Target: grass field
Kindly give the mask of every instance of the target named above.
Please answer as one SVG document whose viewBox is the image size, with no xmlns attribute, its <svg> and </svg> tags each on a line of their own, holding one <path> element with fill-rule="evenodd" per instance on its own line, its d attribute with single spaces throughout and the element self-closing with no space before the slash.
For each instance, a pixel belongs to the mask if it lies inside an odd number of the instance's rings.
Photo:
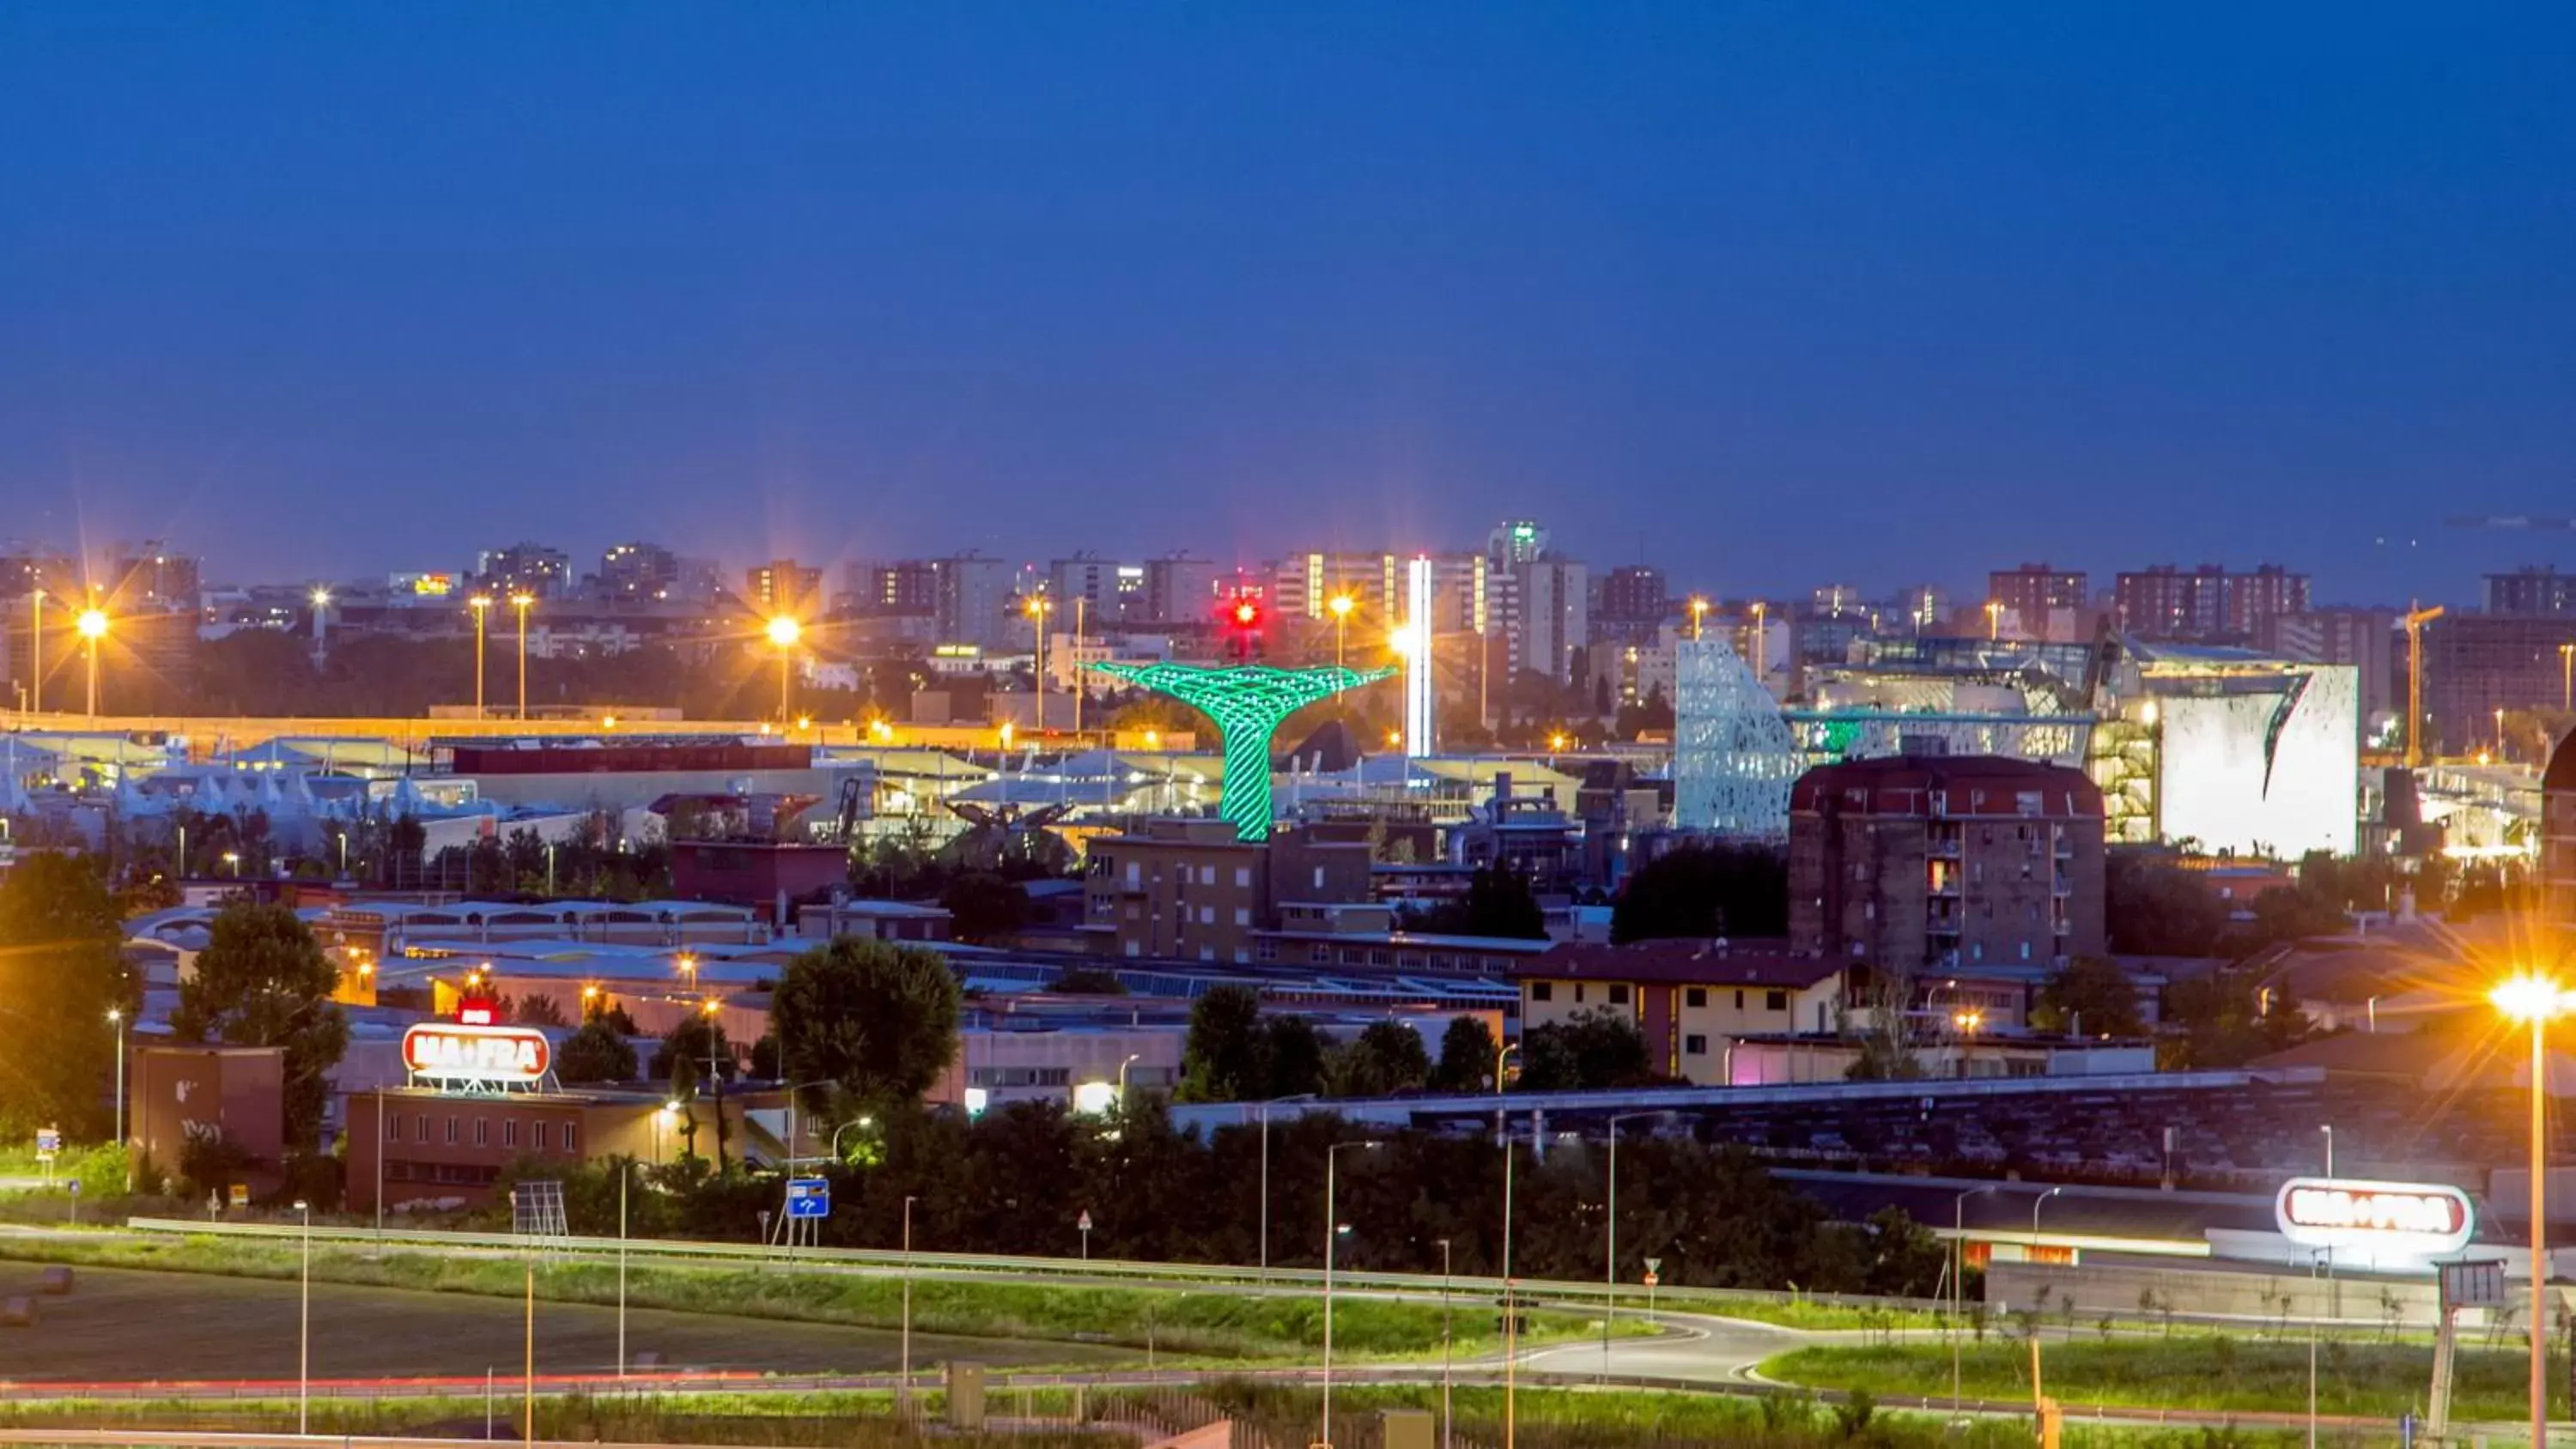
<svg viewBox="0 0 2576 1449">
<path fill-rule="evenodd" d="M 1115 1344 L 1213 1360 L 1303 1357 L 1321 1342 L 1322 1308 L 1314 1293 L 1251 1294 L 925 1278 L 913 1284 L 912 1321 L 916 1333 L 1066 1343 Z M 888 1274 L 655 1264 L 629 1266 L 629 1306 L 747 1319 L 885 1329 L 901 1323 L 903 1285 Z M 102 1234 L 70 1238 L 0 1237 L 0 1261 L 57 1262 L 247 1279 L 293 1280 L 300 1268 L 292 1245 Z M 396 1250 L 374 1257 L 357 1247 L 317 1247 L 312 1261 L 315 1281 L 517 1300 L 525 1287 L 520 1259 Z M 1444 1312 L 1435 1304 L 1345 1296 L 1335 1304 L 1335 1349 L 1353 1360 L 1426 1354 L 1440 1349 Z M 540 1264 L 537 1291 L 542 1302 L 613 1305 L 618 1284 L 613 1263 L 584 1260 Z M 1469 1357 L 1499 1349 L 1498 1316 L 1478 1300 L 1460 1297 L 1451 1318 L 1457 1355 Z M 1598 1333 L 1598 1320 L 1587 1314 L 1532 1314 L 1528 1342 L 1539 1344 Z M 1622 1332 L 1643 1331 L 1634 1320 L 1622 1320 Z"/>
<path fill-rule="evenodd" d="M 2043 1371 L 2049 1394 L 2065 1403 L 2234 1411 L 2305 1412 L 2310 1352 L 2305 1341 L 2195 1335 L 2044 1343 Z M 1864 1389 L 1883 1399 L 1947 1398 L 1951 1383 L 1951 1349 L 1938 1341 L 1913 1341 L 1892 1345 L 1798 1349 L 1765 1362 L 1760 1369 L 1768 1377 L 1813 1388 Z M 2417 1344 L 2358 1344 L 2328 1340 L 2318 1351 L 2318 1409 L 2323 1414 L 2386 1418 L 2423 1407 L 2431 1375 L 2431 1347 Z M 2521 1350 L 2462 1346 L 2452 1412 L 2456 1419 L 2516 1419 L 2525 1412 L 2528 1359 Z M 1970 1399 L 2017 1399 L 2030 1395 L 2028 1346 L 1991 1337 L 1962 1347 L 1962 1392 Z M 2558 1416 L 2566 1414 L 2564 1357 L 2550 1378 Z"/>
<path fill-rule="evenodd" d="M 296 1380 L 299 1336 L 299 1286 L 295 1281 L 80 1268 L 72 1296 L 40 1299 L 36 1329 L 0 1329 L 0 1380 L 165 1381 L 198 1378 Z M 312 1374 L 317 1378 L 431 1375 L 518 1375 L 523 1361 L 523 1306 L 507 1299 L 316 1283 L 312 1297 Z M 658 1352 L 665 1367 L 803 1372 L 891 1370 L 899 1361 L 898 1335 L 877 1329 L 630 1309 L 629 1352 Z M 614 1372 L 616 1361 L 614 1308 L 540 1301 L 535 1317 L 539 1372 Z M 956 1359 L 1002 1365 L 1100 1366 L 1138 1358 L 1124 1348 L 1010 1338 L 965 1338 L 916 1332 L 913 1357 L 918 1368 Z M 36 1270 L 0 1262 L 0 1294 L 28 1291 Z"/>
</svg>

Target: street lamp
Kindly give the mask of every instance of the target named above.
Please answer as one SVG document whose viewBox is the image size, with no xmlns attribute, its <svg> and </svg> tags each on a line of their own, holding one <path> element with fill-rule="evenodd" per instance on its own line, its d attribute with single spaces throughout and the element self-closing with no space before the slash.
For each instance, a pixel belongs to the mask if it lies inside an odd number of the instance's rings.
<svg viewBox="0 0 2576 1449">
<path fill-rule="evenodd" d="M 526 591 L 513 593 L 509 600 L 517 613 L 518 659 L 518 719 L 523 722 L 528 718 L 527 693 L 528 623 L 530 609 L 536 598 Z"/>
<path fill-rule="evenodd" d="M 118 1145 L 121 1151 L 126 1147 L 125 1080 L 124 1062 L 125 1034 L 124 1015 L 120 1006 L 108 1010 L 107 1019 L 115 1033 L 114 1123 Z M 130 1154 L 127 1176 L 130 1192 L 131 1178 Z"/>
<path fill-rule="evenodd" d="M 899 1409 L 908 1411 L 911 1397 L 911 1311 L 913 1268 L 912 1227 L 913 1207 L 918 1197 L 907 1194 L 902 1202 L 902 1244 L 903 1266 L 901 1340 L 898 1401 Z"/>
<path fill-rule="evenodd" d="M 1372 1140 L 1333 1144 L 1327 1150 L 1326 1246 L 1323 1303 L 1321 1432 L 1318 1440 L 1323 1449 L 1330 1449 L 1332 1441 L 1332 1387 L 1333 1293 L 1337 1241 L 1340 1231 L 1336 1203 L 1338 1155 L 1347 1150 L 1363 1150 L 1378 1147 L 1379 1143 Z"/>
<path fill-rule="evenodd" d="M 1496 1052 L 1495 1063 L 1495 1090 L 1499 1098 L 1504 1094 L 1507 1060 L 1510 1055 L 1520 1049 L 1521 1043 L 1513 1042 L 1499 1045 Z"/>
<path fill-rule="evenodd" d="M 2032 1374 L 2035 1412 L 2045 1416 L 2045 1398 L 2042 1388 L 2041 1361 L 2041 1335 L 2034 1321 L 2031 1334 Z M 2046 1201 L 2063 1193 L 2065 1189 L 2063 1185 L 2049 1188 L 2034 1198 L 2032 1206 L 2032 1223 L 2029 1250 L 2032 1262 L 2037 1260 L 2040 1209 Z"/>
<path fill-rule="evenodd" d="M 1961 1384 L 1959 1320 L 1963 1315 L 1965 1251 L 1964 1238 L 1964 1203 L 1968 1198 L 2000 1190 L 2001 1184 L 1989 1184 L 1959 1193 L 1954 1201 L 1954 1219 L 1952 1289 L 1952 1310 L 1950 1328 L 1953 1364 L 1953 1413 L 1958 1414 L 1961 1404 Z"/>
<path fill-rule="evenodd" d="M 1130 1067 L 1141 1060 L 1141 1054 L 1129 1053 L 1121 1063 L 1116 1074 L 1119 1106 L 1123 1117 L 1127 1101 L 1129 1073 Z"/>
<path fill-rule="evenodd" d="M 486 718 L 485 698 L 487 673 L 485 659 L 488 612 L 495 602 L 491 596 L 478 594 L 469 598 L 468 602 L 474 623 L 474 701 L 475 719 L 479 722 Z"/>
<path fill-rule="evenodd" d="M 1033 670 L 1033 687 L 1036 698 L 1036 717 L 1033 725 L 1042 735 L 1046 726 L 1044 701 L 1046 690 L 1045 656 L 1047 639 L 1045 617 L 1051 606 L 1043 594 L 1030 596 L 1025 602 L 1022 610 L 1034 622 L 1035 652 Z"/>
<path fill-rule="evenodd" d="M 298 1436 L 308 1433 L 309 1403 L 310 1285 L 310 1209 L 308 1200 L 297 1200 L 292 1205 L 302 1216 L 302 1223 L 299 1352 L 299 1397 Z"/>
<path fill-rule="evenodd" d="M 1451 1449 L 1451 1429 L 1453 1418 L 1451 1402 L 1453 1373 L 1452 1365 L 1451 1301 L 1452 1285 L 1452 1239 L 1442 1238 L 1436 1241 L 1442 1252 L 1443 1262 L 1442 1278 L 1443 1332 L 1442 1415 L 1442 1449 Z"/>
<path fill-rule="evenodd" d="M 2548 1274 L 2545 1249 L 2546 1170 L 2545 1096 L 2547 1085 L 2545 1033 L 2548 1020 L 2576 1009 L 2576 996 L 2548 977 L 2524 972 L 2496 986 L 2489 999 L 2507 1018 L 2530 1023 L 2530 1227 L 2531 1277 L 2529 1406 L 2533 1445 L 2545 1445 L 2547 1391 L 2546 1362 L 2548 1339 L 2545 1299 Z"/>
<path fill-rule="evenodd" d="M 1266 1294 L 1268 1282 L 1269 1213 L 1270 1203 L 1269 1142 L 1270 1108 L 1276 1105 L 1313 1099 L 1313 1093 L 1286 1096 L 1262 1102 L 1259 1106 L 1260 1138 L 1259 1266 L 1260 1275 Z"/>
<path fill-rule="evenodd" d="M 1345 650 L 1347 621 L 1355 606 L 1355 599 L 1345 591 L 1334 595 L 1328 601 L 1328 609 L 1335 621 L 1336 652 L 1335 661 L 1337 668 L 1345 667 Z"/>
<path fill-rule="evenodd" d="M 1982 1010 L 1973 1008 L 1954 1012 L 1952 1022 L 1954 1028 L 1966 1041 L 1959 1062 L 1959 1076 L 1964 1079 L 1972 1075 L 1973 1055 L 1973 1041 L 1983 1022 Z"/>
<path fill-rule="evenodd" d="M 2001 601 L 1990 600 L 1983 606 L 1989 623 L 1989 636 L 1990 642 L 1999 640 L 2000 615 L 2002 611 Z"/>
<path fill-rule="evenodd" d="M 1688 607 L 1692 622 L 1692 640 L 1697 643 L 1703 636 L 1705 617 L 1710 610 L 1712 604 L 1704 597 L 1695 596 L 1689 600 Z"/>
<path fill-rule="evenodd" d="M 1603 1351 L 1602 1377 L 1605 1384 L 1608 1375 L 1618 1282 L 1616 1267 L 1616 1225 L 1618 1174 L 1618 1128 L 1621 1121 L 1671 1117 L 1669 1111 L 1644 1111 L 1612 1114 L 1608 1122 L 1607 1196 L 1605 1215 L 1605 1285 L 1606 1291 L 1602 1347 Z"/>
<path fill-rule="evenodd" d="M 765 628 L 766 638 L 780 650 L 780 696 L 779 715 L 783 731 L 791 718 L 791 686 L 793 663 L 802 632 L 801 623 L 792 616 L 780 615 L 769 620 Z"/>
<path fill-rule="evenodd" d="M 2504 724 L 2506 712 L 2501 706 L 2492 711 L 2496 730 L 2496 750 L 2499 760 L 2505 759 L 2507 753 Z"/>
<path fill-rule="evenodd" d="M 2562 712 L 2576 712 L 2576 643 L 2562 643 L 2557 647 L 2562 661 Z"/>
<path fill-rule="evenodd" d="M 100 642 L 110 630 L 109 616 L 100 608 L 92 607 L 80 612 L 76 619 L 76 631 L 84 642 L 87 659 L 87 713 L 94 722 L 98 714 L 98 654 Z"/>
</svg>

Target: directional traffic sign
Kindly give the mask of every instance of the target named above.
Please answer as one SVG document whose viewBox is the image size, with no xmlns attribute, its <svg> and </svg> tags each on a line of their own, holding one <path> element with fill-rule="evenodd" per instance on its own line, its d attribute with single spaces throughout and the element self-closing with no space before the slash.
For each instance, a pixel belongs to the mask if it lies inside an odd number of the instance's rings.
<svg viewBox="0 0 2576 1449">
<path fill-rule="evenodd" d="M 820 1219 L 828 1216 L 830 1209 L 830 1186 L 827 1178 L 791 1178 L 787 1184 L 786 1204 L 788 1217 L 792 1219 Z"/>
<path fill-rule="evenodd" d="M 40 1161 L 49 1161 L 59 1154 L 61 1146 L 61 1138 L 58 1129 L 51 1127 L 37 1129 L 36 1138 L 36 1155 Z"/>
</svg>

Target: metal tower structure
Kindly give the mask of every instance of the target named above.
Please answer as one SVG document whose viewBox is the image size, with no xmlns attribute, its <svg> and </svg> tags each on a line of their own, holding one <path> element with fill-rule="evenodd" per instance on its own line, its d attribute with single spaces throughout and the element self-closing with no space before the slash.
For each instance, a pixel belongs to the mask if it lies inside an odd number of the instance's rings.
<svg viewBox="0 0 2576 1449">
<path fill-rule="evenodd" d="M 1238 838 L 1251 843 L 1267 840 L 1273 820 L 1271 740 L 1280 724 L 1296 711 L 1331 695 L 1394 675 L 1394 670 L 1357 671 L 1339 667 L 1282 669 L 1261 665 L 1206 667 L 1163 663 L 1141 664 L 1095 663 L 1088 667 L 1172 697 L 1199 710 L 1216 724 L 1224 740 L 1224 774 L 1218 814 L 1235 825 Z"/>
<path fill-rule="evenodd" d="M 1675 822 L 1682 829 L 1720 834 L 1775 838 L 1786 836 L 1791 786 L 1805 768 L 1805 759 L 1778 705 L 1745 662 L 1720 638 L 1677 640 L 1674 760 Z"/>
</svg>

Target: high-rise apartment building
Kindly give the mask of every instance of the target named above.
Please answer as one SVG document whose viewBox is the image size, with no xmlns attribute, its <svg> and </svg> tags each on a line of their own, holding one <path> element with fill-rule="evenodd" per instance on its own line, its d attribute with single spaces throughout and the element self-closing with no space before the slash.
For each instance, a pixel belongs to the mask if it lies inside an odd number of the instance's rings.
<svg viewBox="0 0 2576 1449">
<path fill-rule="evenodd" d="M 680 579 L 680 561 L 671 550 L 648 542 L 626 542 L 611 546 L 603 553 L 598 575 L 599 591 L 608 598 L 622 600 L 660 600 L 670 598 Z"/>
<path fill-rule="evenodd" d="M 2561 573 L 2553 567 L 2528 567 L 2509 573 L 2491 573 L 2484 577 L 2485 610 L 2488 614 L 2523 616 L 2555 616 L 2576 614 L 2576 575 Z"/>
<path fill-rule="evenodd" d="M 2105 810 L 2100 790 L 2081 770 L 2006 757 L 1898 755 L 1818 767 L 1799 779 L 1792 793 L 1790 828 L 1790 946 L 1900 976 L 2009 964 L 2043 970 L 2104 951 Z"/>
<path fill-rule="evenodd" d="M 1603 621 L 1651 626 L 1662 622 L 1673 611 L 1669 580 L 1664 571 L 1648 565 L 1622 565 L 1596 577 L 1592 612 L 1596 625 Z"/>
<path fill-rule="evenodd" d="M 2072 620 L 2088 607 L 2088 576 L 2084 571 L 2058 569 L 2044 562 L 2025 562 L 2015 569 L 1990 571 L 1987 600 L 2001 608 L 2004 627 L 2017 627 L 2022 636 L 2032 638 L 2056 638 L 2050 624 L 2062 616 Z"/>
<path fill-rule="evenodd" d="M 2251 641 L 2275 616 L 2308 612 L 2312 602 L 2310 576 L 2267 563 L 2248 573 L 2231 573 L 2217 565 L 2205 565 L 2186 573 L 2169 564 L 2117 575 L 2114 596 L 2122 629 L 2143 639 L 2183 641 Z"/>
<path fill-rule="evenodd" d="M 1149 560 L 1144 566 L 1144 599 L 1134 621 L 1173 625 L 1203 622 L 1217 603 L 1217 569 L 1215 563 L 1180 552 Z"/>
<path fill-rule="evenodd" d="M 2535 615 L 2512 616 L 2463 612 L 2433 620 L 2423 629 L 2424 703 L 2431 722 L 2428 740 L 2445 754 L 2467 754 L 2499 744 L 2495 712 L 2557 711 L 2567 702 L 2571 662 L 2576 662 L 2576 618 Z"/>
<path fill-rule="evenodd" d="M 824 604 L 822 569 L 804 566 L 791 559 L 782 558 L 753 566 L 745 574 L 744 602 L 762 615 L 786 614 L 806 618 L 819 614 Z"/>
<path fill-rule="evenodd" d="M 107 573 L 109 583 L 104 595 L 110 611 L 122 614 L 149 612 L 197 614 L 202 595 L 201 567 L 197 558 L 173 552 L 161 540 L 146 540 L 139 545 L 119 545 L 110 558 Z"/>
<path fill-rule="evenodd" d="M 930 561 L 937 581 L 936 616 L 938 638 L 944 643 L 971 644 L 990 651 L 1006 648 L 1013 639 L 1014 612 L 1011 564 L 971 550 L 963 555 Z"/>
<path fill-rule="evenodd" d="M 1583 563 L 1550 554 L 1513 564 L 1510 571 L 1517 608 L 1517 627 L 1509 631 L 1514 665 L 1562 682 L 1573 678 L 1581 653 L 1590 640 L 1587 569 Z"/>
<path fill-rule="evenodd" d="M 567 552 L 550 546 L 524 541 L 501 548 L 482 551 L 478 556 L 475 583 L 479 591 L 502 598 L 521 592 L 542 599 L 560 598 L 569 591 L 573 580 L 573 565 Z"/>
<path fill-rule="evenodd" d="M 1077 600 L 1092 625 L 1115 623 L 1123 617 L 1124 599 L 1121 588 L 1122 571 L 1128 567 L 1085 550 L 1067 558 L 1052 560 L 1048 566 L 1046 590 L 1053 606 L 1064 615 L 1056 624 L 1060 627 L 1072 626 Z"/>
<path fill-rule="evenodd" d="M 1549 552 L 1550 532 L 1534 520 L 1514 519 L 1499 523 L 1488 535 L 1486 557 L 1496 568 L 1506 568 L 1535 560 Z"/>
</svg>

